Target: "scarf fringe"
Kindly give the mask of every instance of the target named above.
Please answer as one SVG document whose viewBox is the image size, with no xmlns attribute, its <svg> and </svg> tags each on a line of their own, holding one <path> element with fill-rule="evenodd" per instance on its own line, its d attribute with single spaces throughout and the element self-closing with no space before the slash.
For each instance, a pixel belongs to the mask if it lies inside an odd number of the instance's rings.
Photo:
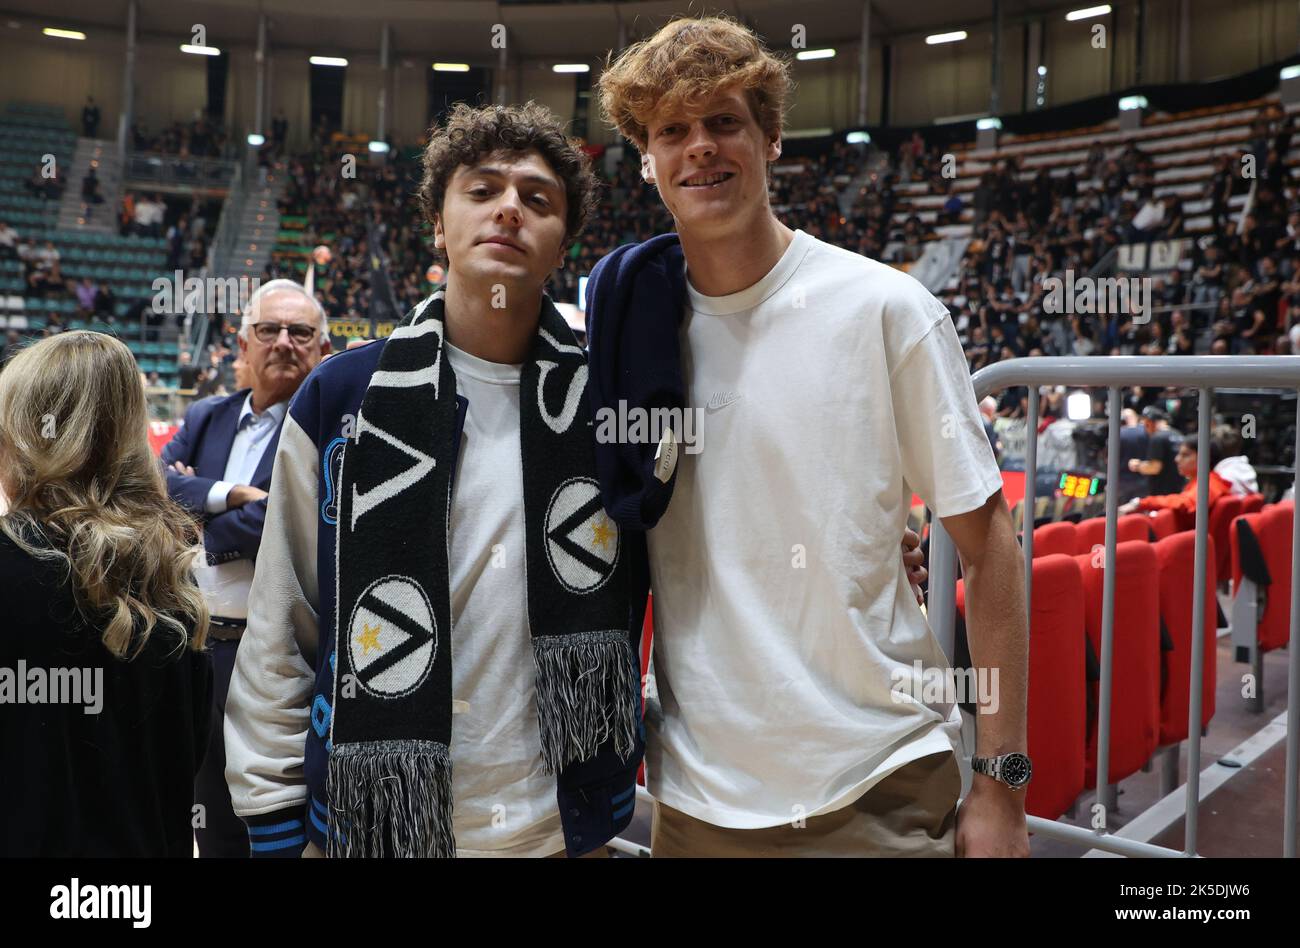
<svg viewBox="0 0 1300 948">
<path fill-rule="evenodd" d="M 616 752 L 626 761 L 634 750 L 639 687 L 629 641 L 625 631 L 613 630 L 533 638 L 534 657 L 537 670 L 536 687 L 544 770 L 553 775 L 572 762 L 594 757 L 599 747 L 612 737 Z"/>
<path fill-rule="evenodd" d="M 328 856 L 337 857 L 454 857 L 456 849 L 452 824 L 452 788 L 450 755 L 446 745 L 419 740 L 390 740 L 335 745 L 328 763 L 329 829 Z"/>
</svg>

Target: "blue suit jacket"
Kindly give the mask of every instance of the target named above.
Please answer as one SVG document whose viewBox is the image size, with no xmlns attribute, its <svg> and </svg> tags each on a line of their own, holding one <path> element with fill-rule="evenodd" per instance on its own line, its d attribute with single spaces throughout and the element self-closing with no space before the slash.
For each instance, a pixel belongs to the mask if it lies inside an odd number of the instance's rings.
<svg viewBox="0 0 1300 948">
<path fill-rule="evenodd" d="M 223 478 L 236 431 L 240 411 L 250 390 L 245 389 L 228 396 L 215 396 L 194 402 L 186 412 L 182 426 L 161 453 L 169 495 L 178 503 L 203 519 L 205 545 L 209 566 L 241 558 L 255 560 L 259 548 L 266 510 L 266 499 L 252 502 L 216 515 L 206 513 L 206 501 L 213 484 Z M 269 491 L 274 458 L 283 422 L 268 443 L 255 471 L 251 486 Z M 177 459 L 195 470 L 195 476 L 180 475 L 170 467 Z"/>
</svg>

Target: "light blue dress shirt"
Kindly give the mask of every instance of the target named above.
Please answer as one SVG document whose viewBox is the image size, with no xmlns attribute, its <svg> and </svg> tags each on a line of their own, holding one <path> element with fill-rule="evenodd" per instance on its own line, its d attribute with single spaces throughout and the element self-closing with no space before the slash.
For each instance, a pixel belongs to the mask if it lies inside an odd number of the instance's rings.
<svg viewBox="0 0 1300 948">
<path fill-rule="evenodd" d="M 282 401 L 266 409 L 259 414 L 253 412 L 250 393 L 246 398 L 239 417 L 236 434 L 233 440 L 223 478 L 214 484 L 207 498 L 206 507 L 209 514 L 218 514 L 228 510 L 227 495 L 234 486 L 251 484 L 255 472 L 271 440 L 287 412 L 288 401 Z"/>
</svg>

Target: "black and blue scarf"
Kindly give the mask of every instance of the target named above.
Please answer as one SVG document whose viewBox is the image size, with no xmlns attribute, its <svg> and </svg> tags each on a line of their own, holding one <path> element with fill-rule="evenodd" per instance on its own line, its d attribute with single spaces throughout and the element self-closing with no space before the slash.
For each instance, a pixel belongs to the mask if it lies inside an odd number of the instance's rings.
<svg viewBox="0 0 1300 948">
<path fill-rule="evenodd" d="M 679 339 L 687 295 L 685 261 L 677 233 L 668 233 L 641 243 L 621 246 L 602 257 L 594 267 L 587 288 L 587 330 L 592 378 L 588 391 L 594 417 L 628 408 L 652 417 L 661 409 L 680 412 L 687 407 Z M 673 466 L 666 477 L 659 473 L 657 443 L 609 442 L 596 444 L 596 467 L 607 511 L 626 529 L 644 531 L 653 527 L 667 510 L 677 475 Z"/>
</svg>

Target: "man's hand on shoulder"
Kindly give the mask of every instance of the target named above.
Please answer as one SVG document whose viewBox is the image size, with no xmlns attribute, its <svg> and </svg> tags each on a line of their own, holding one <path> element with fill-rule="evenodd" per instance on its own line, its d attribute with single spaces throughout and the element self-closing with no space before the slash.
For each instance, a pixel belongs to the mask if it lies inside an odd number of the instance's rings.
<svg viewBox="0 0 1300 948">
<path fill-rule="evenodd" d="M 924 596 L 921 587 L 929 576 L 924 564 L 925 560 L 924 554 L 920 547 L 920 536 L 910 529 L 905 528 L 901 543 L 903 563 L 914 595 L 919 605 L 924 606 Z"/>
</svg>

